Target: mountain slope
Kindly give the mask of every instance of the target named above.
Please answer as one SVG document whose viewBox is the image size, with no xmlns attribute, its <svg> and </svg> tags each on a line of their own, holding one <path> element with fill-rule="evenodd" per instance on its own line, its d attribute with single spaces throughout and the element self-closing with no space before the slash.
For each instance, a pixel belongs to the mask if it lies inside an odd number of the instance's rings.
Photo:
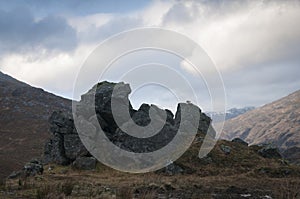
<svg viewBox="0 0 300 199">
<path fill-rule="evenodd" d="M 14 170 L 21 168 L 24 163 L 32 158 L 41 154 L 45 140 L 49 137 L 48 128 L 49 130 L 48 119 L 51 113 L 55 110 L 59 110 L 70 111 L 71 101 L 51 94 L 39 88 L 34 88 L 7 75 L 0 72 L 0 133 L 1 137 L 0 142 L 0 178 L 5 176 Z"/>
<path fill-rule="evenodd" d="M 255 107 L 249 106 L 250 107 L 238 108 L 232 108 L 228 110 L 227 111 L 224 115 L 224 113 L 214 112 L 207 112 L 207 116 L 208 114 L 214 121 L 215 122 L 219 122 L 223 121 L 223 117 L 226 120 L 228 120 L 236 117 L 247 112 L 251 111 L 255 109 Z M 225 118 L 224 116 L 225 114 Z"/>
<path fill-rule="evenodd" d="M 259 108 L 256 109 L 229 120 L 225 124 L 225 125 L 222 137 L 226 139 L 230 139 L 238 137 L 243 139 L 251 144 L 272 143 L 279 147 L 281 150 L 285 151 L 288 149 L 293 148 L 295 153 L 295 148 L 300 147 L 300 91 L 297 91 L 283 98 Z M 284 154 L 288 156 L 292 154 L 290 154 Z M 300 155 L 300 149 L 299 152 Z"/>
</svg>

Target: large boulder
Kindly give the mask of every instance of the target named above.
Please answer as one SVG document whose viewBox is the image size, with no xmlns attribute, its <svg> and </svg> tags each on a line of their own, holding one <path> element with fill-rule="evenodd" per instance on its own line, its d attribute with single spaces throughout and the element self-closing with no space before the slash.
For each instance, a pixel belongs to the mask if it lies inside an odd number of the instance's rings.
<svg viewBox="0 0 300 199">
<path fill-rule="evenodd" d="M 53 134 L 57 133 L 62 134 L 76 134 L 76 132 L 74 126 L 74 122 L 71 114 L 69 113 L 64 112 L 60 111 L 57 111 L 53 112 L 49 119 L 50 126 L 50 130 Z"/>
<path fill-rule="evenodd" d="M 232 142 L 241 144 L 245 146 L 248 146 L 248 143 L 243 140 L 239 138 L 234 138 L 232 141 Z"/>
<path fill-rule="evenodd" d="M 42 163 L 40 161 L 36 160 L 32 160 L 23 167 L 23 172 L 24 172 L 26 176 L 35 176 L 37 174 L 41 174 L 39 175 L 43 174 L 44 169 Z"/>
<path fill-rule="evenodd" d="M 282 158 L 281 154 L 280 153 L 279 149 L 271 144 L 266 144 L 268 145 L 263 145 L 261 149 L 259 151 L 258 149 L 258 154 L 265 158 Z"/>
<path fill-rule="evenodd" d="M 221 150 L 227 155 L 229 155 L 231 152 L 231 147 L 226 145 L 222 145 L 224 144 L 220 145 Z"/>
<path fill-rule="evenodd" d="M 163 169 L 163 170 L 166 174 L 171 176 L 172 175 L 180 174 L 184 173 L 183 167 L 182 169 L 179 165 L 172 163 L 170 164 Z"/>
<path fill-rule="evenodd" d="M 45 163 L 49 163 L 51 162 L 62 165 L 66 165 L 70 163 L 70 162 L 66 156 L 65 157 L 64 141 L 64 137 L 62 134 L 58 133 L 54 133 L 50 139 L 50 140 L 46 142 L 44 149 L 44 153 L 43 162 Z"/>
<path fill-rule="evenodd" d="M 77 157 L 84 156 L 89 156 L 89 152 L 86 149 L 82 143 L 74 125 L 74 123 L 72 115 L 62 112 L 54 112 L 49 119 L 50 125 L 51 125 L 50 130 L 52 132 L 52 136 L 45 146 L 44 151 L 44 157 L 43 159 L 44 163 L 48 163 L 53 162 L 62 165 L 67 165 L 74 161 Z"/>
<path fill-rule="evenodd" d="M 81 141 L 79 136 L 76 134 L 66 134 L 68 135 L 64 135 L 64 143 L 65 157 L 72 161 L 73 159 L 74 161 L 77 157 L 86 156 L 89 154 L 85 147 L 83 145 Z"/>
<path fill-rule="evenodd" d="M 76 102 L 74 115 L 78 118 L 80 118 L 90 125 L 85 128 L 90 128 L 90 131 L 98 132 L 99 125 L 111 142 L 123 149 L 130 152 L 143 153 L 152 152 L 158 150 L 163 147 L 171 141 L 177 133 L 181 123 L 186 124 L 185 127 L 195 127 L 202 136 L 206 134 L 210 126 L 211 119 L 207 116 L 196 106 L 190 103 L 182 103 L 178 104 L 175 116 L 170 110 L 160 108 L 154 105 L 142 104 L 138 110 L 134 110 L 129 100 L 129 95 L 131 91 L 129 84 L 122 83 L 113 83 L 105 81 L 97 84 L 85 94 L 81 96 L 81 100 Z M 82 143 L 75 127 L 73 118 L 71 114 L 60 112 L 54 112 L 49 120 L 51 127 L 52 137 L 47 143 L 45 147 L 44 158 L 45 163 L 52 162 L 65 165 L 70 164 L 77 165 L 85 160 L 90 160 L 91 156 Z M 126 129 L 133 129 L 136 126 L 143 127 L 149 126 L 149 129 L 156 129 L 157 126 L 161 127 L 159 131 L 143 138 L 138 138 L 127 133 Z M 180 114 L 183 109 L 189 113 L 183 121 Z M 136 133 L 143 133 L 147 134 L 149 132 L 139 127 Z M 213 130 L 210 130 L 211 137 L 215 136 Z M 195 113 L 199 114 L 199 120 L 196 120 Z M 189 133 L 190 128 L 181 130 Z M 113 114 L 114 110 L 121 114 Z"/>
<path fill-rule="evenodd" d="M 117 107 L 119 112 L 125 113 L 128 112 L 131 116 L 135 111 L 133 109 L 128 97 L 131 91 L 129 84 L 122 83 L 113 83 L 105 81 L 96 85 L 90 90 L 85 94 L 81 96 L 81 100 L 77 106 L 76 112 L 87 120 L 93 115 L 89 114 L 96 112 L 101 128 L 104 121 L 107 125 L 103 130 L 110 132 L 115 132 L 118 127 L 115 121 L 114 116 L 112 112 L 112 103 Z M 120 125 L 127 122 L 127 118 L 118 118 L 119 124 Z M 88 110 L 84 112 L 89 112 L 88 116 L 82 115 L 83 110 L 85 110 L 88 109 Z M 96 110 L 89 111 L 94 108 Z"/>
<path fill-rule="evenodd" d="M 38 175 L 42 175 L 44 170 L 43 165 L 39 160 L 31 160 L 31 161 L 27 163 L 23 166 L 22 170 L 12 172 L 8 177 L 8 179 L 12 179 L 17 178 L 21 176 L 25 177 Z"/>
</svg>

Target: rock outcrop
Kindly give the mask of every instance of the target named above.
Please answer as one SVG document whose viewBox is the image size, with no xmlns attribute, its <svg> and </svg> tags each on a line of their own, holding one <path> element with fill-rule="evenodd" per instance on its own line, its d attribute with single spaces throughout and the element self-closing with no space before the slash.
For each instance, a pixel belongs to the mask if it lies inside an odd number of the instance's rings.
<svg viewBox="0 0 300 199">
<path fill-rule="evenodd" d="M 49 163 L 51 162 L 62 165 L 67 165 L 75 161 L 77 157 L 88 156 L 90 155 L 83 145 L 77 132 L 74 125 L 74 121 L 72 115 L 67 113 L 59 112 L 54 112 L 49 119 L 51 125 L 50 130 L 52 132 L 52 136 L 50 140 L 46 143 L 44 153 L 44 163 Z"/>
<path fill-rule="evenodd" d="M 235 138 L 231 141 L 237 143 L 247 146 L 248 146 L 248 143 L 243 140 L 239 138 Z"/>
<path fill-rule="evenodd" d="M 24 177 L 33 176 L 38 175 L 36 174 L 42 175 L 44 170 L 43 165 L 39 160 L 31 160 L 30 162 L 26 163 L 22 169 L 22 170 L 12 172 L 8 177 L 8 179 L 12 179 L 20 177 Z"/>
<path fill-rule="evenodd" d="M 102 129 L 111 142 L 123 149 L 132 152 L 141 153 L 154 151 L 161 148 L 171 141 L 176 134 L 181 122 L 187 122 L 195 126 L 198 130 L 197 136 L 205 135 L 210 125 L 211 119 L 207 116 L 196 106 L 190 103 L 182 103 L 178 104 L 177 111 L 175 115 L 169 110 L 164 110 L 154 105 L 142 104 L 138 110 L 133 109 L 128 97 L 131 91 L 130 86 L 124 83 L 113 83 L 105 81 L 97 84 L 88 92 L 82 96 L 76 107 L 76 114 L 78 114 L 85 120 L 89 122 L 94 130 L 98 128 L 96 123 L 100 124 Z M 49 120 L 51 127 L 52 136 L 45 146 L 44 159 L 45 163 L 53 162 L 64 165 L 74 164 L 78 167 L 82 167 L 77 163 L 84 157 L 92 157 L 82 144 L 75 127 L 73 118 L 71 114 L 60 112 L 54 112 Z M 134 125 L 143 126 L 152 126 L 151 119 L 157 124 L 163 123 L 161 130 L 154 135 L 146 138 L 138 138 L 128 134 L 122 130 L 129 129 Z M 199 115 L 199 121 L 194 121 L 195 119 L 191 116 L 185 119 L 187 121 L 181 121 L 181 109 L 193 111 L 198 111 Z M 117 107 L 118 114 L 113 114 L 113 109 Z M 214 131 L 209 131 L 214 138 Z M 132 121 L 128 121 L 128 117 L 132 119 Z M 127 112 L 127 116 L 122 115 Z M 113 102 L 114 107 L 110 106 Z M 118 117 L 116 122 L 116 117 Z"/>
<path fill-rule="evenodd" d="M 265 158 L 282 158 L 282 157 L 278 148 L 270 144 L 265 144 L 267 145 L 262 145 L 262 148 L 258 151 L 259 155 L 260 155 Z"/>
</svg>

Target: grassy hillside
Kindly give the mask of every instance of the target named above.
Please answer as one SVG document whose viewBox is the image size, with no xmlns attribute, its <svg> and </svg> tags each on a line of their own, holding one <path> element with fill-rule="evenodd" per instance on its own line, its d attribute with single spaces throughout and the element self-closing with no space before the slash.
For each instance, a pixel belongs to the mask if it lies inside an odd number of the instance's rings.
<svg viewBox="0 0 300 199">
<path fill-rule="evenodd" d="M 51 164 L 45 166 L 45 174 L 32 177 L 11 180 L 7 180 L 5 185 L 2 185 L 2 197 L 7 198 L 103 198 L 245 198 L 299 198 L 300 191 L 300 168 L 294 165 L 290 165 L 280 158 L 264 158 L 256 152 L 262 147 L 254 146 L 249 147 L 243 144 L 226 141 L 219 141 L 206 158 L 200 160 L 197 156 L 200 143 L 196 143 L 174 164 L 183 168 L 183 172 L 176 174 L 170 174 L 164 169 L 153 173 L 139 174 L 130 174 L 117 171 L 98 163 L 96 170 L 90 171 L 77 170 L 71 166 L 65 167 Z M 224 152 L 224 146 L 231 151 Z"/>
</svg>

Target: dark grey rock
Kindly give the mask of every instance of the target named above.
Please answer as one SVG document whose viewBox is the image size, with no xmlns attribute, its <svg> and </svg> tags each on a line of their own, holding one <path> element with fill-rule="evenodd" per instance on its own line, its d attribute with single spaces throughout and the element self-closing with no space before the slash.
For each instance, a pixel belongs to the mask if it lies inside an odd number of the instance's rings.
<svg viewBox="0 0 300 199">
<path fill-rule="evenodd" d="M 93 157 L 79 157 L 73 162 L 72 166 L 78 169 L 85 170 L 92 170 L 96 168 L 96 164 L 97 162 L 95 158 Z"/>
<path fill-rule="evenodd" d="M 135 121 L 135 123 L 141 126 L 147 126 L 150 122 L 151 120 L 149 116 L 149 112 L 150 106 L 147 104 L 142 104 L 139 109 L 139 110 L 134 113 L 132 117 L 133 121 Z"/>
<path fill-rule="evenodd" d="M 85 94 L 81 96 L 81 100 L 76 105 L 75 115 L 91 124 L 86 127 L 95 132 L 101 128 L 112 143 L 127 151 L 139 153 L 152 152 L 158 150 L 171 142 L 174 137 L 177 133 L 180 124 L 183 123 L 185 128 L 182 132 L 189 132 L 192 126 L 203 136 L 206 132 L 214 138 L 215 132 L 210 125 L 211 119 L 207 116 L 196 106 L 190 103 L 182 103 L 178 104 L 175 119 L 172 112 L 168 110 L 164 110 L 154 105 L 142 104 L 138 110 L 133 109 L 128 97 L 131 91 L 130 86 L 124 83 L 111 83 L 106 81 L 97 84 Z M 81 165 L 86 161 L 90 164 L 94 160 L 89 157 L 90 155 L 83 145 L 79 137 L 74 124 L 73 115 L 60 112 L 54 112 L 49 120 L 51 127 L 52 136 L 45 146 L 44 159 L 45 163 L 53 162 L 64 165 L 73 164 L 74 166 Z M 122 131 L 123 127 L 129 128 L 133 124 L 128 121 L 128 117 L 123 118 L 122 114 L 118 115 L 113 115 L 111 106 L 112 102 L 117 107 L 118 111 L 127 113 L 137 125 L 142 126 L 152 125 L 151 120 L 162 122 L 163 128 L 153 136 L 145 138 L 140 138 L 134 137 Z M 181 122 L 181 111 L 183 108 L 188 111 L 187 118 Z M 171 165 L 172 169 L 176 174 L 181 169 L 176 166 Z M 155 117 L 150 119 L 149 110 L 153 111 Z M 117 117 L 119 126 L 116 123 L 116 117 Z M 199 120 L 196 119 L 198 116 Z"/>
<path fill-rule="evenodd" d="M 232 141 L 232 142 L 237 143 L 239 143 L 243 145 L 248 146 L 248 143 L 243 140 L 239 138 L 234 138 Z"/>
<path fill-rule="evenodd" d="M 78 134 L 66 134 L 68 135 L 64 135 L 64 144 L 65 156 L 67 159 L 74 160 L 77 158 L 75 157 L 84 156 L 85 156 L 89 154 L 89 153 L 82 143 Z"/>
<path fill-rule="evenodd" d="M 201 132 L 206 134 L 209 128 L 211 122 L 211 118 L 206 115 L 205 113 L 201 113 L 200 116 L 199 124 L 198 129 Z M 214 138 L 216 134 L 215 131 L 210 131 L 211 134 L 209 135 L 213 138 Z M 200 112 L 202 111 L 199 108 Z"/>
<path fill-rule="evenodd" d="M 54 112 L 49 119 L 50 125 L 51 125 L 50 130 L 52 132 L 52 136 L 45 146 L 44 150 L 44 154 L 43 163 L 49 163 L 51 162 L 62 165 L 68 165 L 73 161 L 79 156 L 88 155 L 88 152 L 82 143 L 76 130 L 74 124 L 73 118 L 71 114 L 67 114 L 62 112 Z"/>
<path fill-rule="evenodd" d="M 44 151 L 43 163 L 47 164 L 52 162 L 58 164 L 62 165 L 66 165 L 70 163 L 70 162 L 66 156 L 65 157 L 64 141 L 63 137 L 64 138 L 63 134 L 57 133 L 55 133 L 49 141 L 45 144 Z"/>
<path fill-rule="evenodd" d="M 121 148 L 128 151 L 133 152 L 139 153 L 152 152 L 158 150 L 166 145 L 173 139 L 177 132 L 177 127 L 173 125 L 174 123 L 173 116 L 167 110 L 163 110 L 154 105 L 148 106 L 150 105 L 143 104 L 138 111 L 135 112 L 132 117 L 133 121 L 138 125 L 142 126 L 153 125 L 150 124 L 151 118 L 150 120 L 149 111 L 151 107 L 154 112 L 155 120 L 164 124 L 162 129 L 154 135 L 148 138 L 137 138 L 129 135 L 121 130 L 121 128 L 118 128 L 115 133 L 111 134 L 111 141 Z M 128 122 L 123 125 L 122 128 L 131 129 L 132 123 Z M 153 127 L 154 130 L 158 128 Z"/>
<path fill-rule="evenodd" d="M 170 176 L 181 174 L 191 174 L 195 173 L 195 170 L 192 169 L 186 166 L 179 164 L 175 162 L 170 163 L 168 166 L 167 166 L 157 171 L 156 172 L 156 173 Z"/>
<path fill-rule="evenodd" d="M 22 170 L 17 171 L 13 171 L 8 177 L 8 179 L 13 179 L 17 178 L 22 177 L 34 176 L 38 174 L 41 175 L 42 175 L 44 170 L 42 162 L 41 162 L 37 160 L 33 160 L 27 163 L 23 166 Z"/>
<path fill-rule="evenodd" d="M 222 144 L 220 147 L 223 152 L 228 155 L 229 154 L 231 153 L 231 147 L 227 146 Z"/>
<path fill-rule="evenodd" d="M 51 124 L 50 130 L 52 133 L 69 134 L 76 133 L 76 131 L 74 131 L 74 123 L 72 115 L 70 113 L 66 113 L 61 111 L 56 111 L 50 116 L 49 120 L 50 126 Z"/>
<path fill-rule="evenodd" d="M 108 125 L 104 119 L 99 115 L 93 115 L 95 116 L 91 116 L 88 121 L 97 129 L 95 130 L 99 130 L 98 127 L 99 127 L 103 130 L 108 129 Z"/>
<path fill-rule="evenodd" d="M 164 172 L 168 175 L 174 175 L 183 173 L 184 171 L 181 167 L 176 164 L 173 163 L 169 164 L 169 165 L 165 167 Z"/>
<path fill-rule="evenodd" d="M 183 122 L 190 122 L 191 125 L 197 128 L 199 128 L 199 121 L 195 121 L 195 114 L 193 113 L 197 113 L 200 119 L 201 117 L 201 110 L 196 106 L 192 104 L 188 103 L 179 103 L 177 107 L 177 110 L 175 116 L 175 126 L 177 126 L 177 127 Z M 185 109 L 187 113 L 187 118 L 185 118 L 185 121 L 182 120 L 181 115 L 182 109 Z M 187 128 L 186 130 L 188 130 Z"/>
<path fill-rule="evenodd" d="M 261 148 L 258 152 L 258 154 L 265 158 L 282 158 L 282 157 L 278 148 L 274 146 L 273 147 L 270 143 L 270 145 L 266 145 Z"/>
<path fill-rule="evenodd" d="M 40 161 L 36 160 L 34 160 L 24 165 L 26 166 L 23 167 L 23 171 L 26 177 L 27 176 L 34 176 L 38 174 L 42 175 L 44 170 L 43 165 Z"/>
<path fill-rule="evenodd" d="M 170 110 L 166 109 L 165 109 L 167 116 L 166 121 L 172 125 L 174 125 L 175 121 L 174 120 L 174 116 L 172 112 Z"/>
<path fill-rule="evenodd" d="M 108 125 L 108 130 L 111 132 L 115 132 L 118 127 L 114 119 L 114 117 L 118 117 L 119 124 L 120 125 L 121 125 L 127 122 L 127 118 L 124 118 L 116 116 L 118 115 L 113 116 L 111 106 L 112 103 L 117 107 L 119 112 L 123 112 L 123 113 L 127 112 L 131 115 L 131 117 L 134 112 L 134 111 L 128 97 L 131 91 L 129 84 L 126 84 L 122 82 L 117 84 L 108 82 L 105 81 L 98 84 L 92 90 L 96 91 L 95 93 L 94 91 L 95 97 L 95 107 L 97 115 L 100 115 L 105 121 Z M 87 95 L 91 95 L 89 91 Z M 92 102 L 88 102 L 89 104 Z"/>
<path fill-rule="evenodd" d="M 206 156 L 202 158 L 201 159 L 200 161 L 205 165 L 213 163 L 213 159 L 211 157 L 207 156 Z"/>
<path fill-rule="evenodd" d="M 22 175 L 22 171 L 13 171 L 8 177 L 8 179 L 14 179 L 20 177 Z"/>
</svg>

